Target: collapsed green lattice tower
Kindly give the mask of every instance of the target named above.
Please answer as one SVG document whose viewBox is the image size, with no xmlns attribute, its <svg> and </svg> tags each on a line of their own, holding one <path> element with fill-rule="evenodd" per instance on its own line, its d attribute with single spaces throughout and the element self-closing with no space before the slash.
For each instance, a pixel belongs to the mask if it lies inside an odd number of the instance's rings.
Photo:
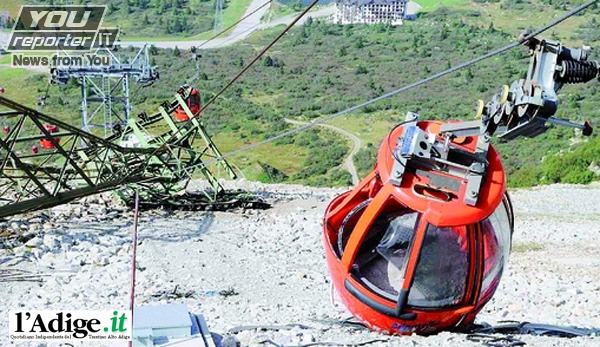
<svg viewBox="0 0 600 347">
<path fill-rule="evenodd" d="M 3 127 L 0 142 L 0 218 L 63 204 L 78 198 L 106 191 L 118 189 L 122 198 L 131 199 L 131 191 L 138 190 L 144 201 L 171 201 L 184 191 L 191 178 L 197 173 L 207 181 L 209 188 L 203 191 L 201 201 L 211 204 L 217 203 L 224 195 L 230 200 L 219 181 L 220 177 L 236 178 L 236 173 L 222 155 L 206 131 L 201 119 L 191 112 L 186 102 L 192 89 L 188 87 L 176 94 L 172 102 L 161 105 L 156 113 L 151 115 L 141 114 L 137 120 L 130 119 L 122 129 L 115 129 L 112 135 L 106 138 L 99 137 L 6 98 L 0 96 L 0 121 Z M 175 123 L 173 116 L 175 111 L 184 112 L 190 117 L 187 122 Z"/>
</svg>

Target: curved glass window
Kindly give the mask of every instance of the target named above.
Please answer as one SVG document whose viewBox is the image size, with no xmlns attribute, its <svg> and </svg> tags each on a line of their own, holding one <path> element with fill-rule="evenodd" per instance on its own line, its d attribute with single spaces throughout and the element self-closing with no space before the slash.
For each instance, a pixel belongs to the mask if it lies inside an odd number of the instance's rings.
<svg viewBox="0 0 600 347">
<path fill-rule="evenodd" d="M 439 227 L 428 225 L 419 260 L 416 266 L 413 283 L 409 293 L 408 304 L 415 307 L 432 308 L 451 306 L 460 303 L 465 293 L 469 266 L 469 248 L 466 227 Z"/>
<path fill-rule="evenodd" d="M 481 227 L 483 235 L 484 247 L 484 268 L 482 288 L 481 291 L 482 295 L 487 295 L 489 290 L 493 290 L 499 281 L 503 270 L 507 263 L 510 251 L 511 237 L 511 223 L 509 213 L 504 200 L 493 214 L 485 220 L 481 222 Z"/>
<path fill-rule="evenodd" d="M 420 256 L 415 271 L 413 283 L 409 294 L 408 305 L 415 307 L 432 308 L 451 306 L 459 303 L 465 294 L 469 263 L 469 248 L 466 227 L 439 228 L 429 224 L 426 231 Z M 378 217 L 360 248 L 353 269 L 356 276 L 372 291 L 395 302 L 403 283 L 407 265 L 420 215 L 415 212 L 400 211 L 383 214 Z"/>
<path fill-rule="evenodd" d="M 402 286 L 404 279 L 405 268 L 407 263 L 415 231 L 420 214 L 402 210 L 382 214 L 375 221 L 360 248 L 353 269 L 355 274 L 368 288 L 382 296 L 395 301 Z"/>
</svg>

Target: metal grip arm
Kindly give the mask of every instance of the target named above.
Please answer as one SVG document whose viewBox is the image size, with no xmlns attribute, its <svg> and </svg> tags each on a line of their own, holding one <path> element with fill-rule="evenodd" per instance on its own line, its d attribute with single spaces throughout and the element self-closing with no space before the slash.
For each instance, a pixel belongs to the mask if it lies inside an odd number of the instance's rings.
<svg viewBox="0 0 600 347">
<path fill-rule="evenodd" d="M 534 137 L 548 130 L 547 123 L 552 123 L 581 129 L 584 135 L 591 135 L 591 126 L 589 122 L 579 124 L 554 117 L 559 105 L 557 93 L 565 84 L 585 83 L 600 77 L 600 64 L 595 61 L 588 61 L 589 46 L 578 49 L 565 47 L 557 42 L 533 39 L 526 43 L 530 50 L 531 58 L 526 78 L 513 82 L 510 88 L 506 86 L 485 106 L 482 115 L 482 132 L 490 136 L 498 133 L 498 137 L 508 140 L 513 139 L 519 136 Z"/>
</svg>

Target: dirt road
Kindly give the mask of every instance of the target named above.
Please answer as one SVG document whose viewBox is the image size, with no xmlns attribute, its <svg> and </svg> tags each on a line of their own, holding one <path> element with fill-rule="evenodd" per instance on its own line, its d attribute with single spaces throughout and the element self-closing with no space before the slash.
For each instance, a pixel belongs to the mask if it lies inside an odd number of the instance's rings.
<svg viewBox="0 0 600 347">
<path fill-rule="evenodd" d="M 344 129 L 334 126 L 330 124 L 319 124 L 317 125 L 334 131 L 340 134 L 350 140 L 352 144 L 351 150 L 342 165 L 352 176 L 352 181 L 354 185 L 358 184 L 360 180 L 358 173 L 353 160 L 355 156 L 362 147 L 362 141 L 354 134 Z M 307 122 L 289 119 L 286 118 L 284 121 L 290 124 L 301 125 L 307 124 Z"/>
<path fill-rule="evenodd" d="M 149 43 L 159 48 L 173 48 L 188 49 L 192 47 L 198 47 L 202 45 L 201 49 L 208 49 L 224 47 L 234 44 L 243 40 L 256 31 L 261 30 L 279 25 L 284 25 L 292 22 L 296 15 L 290 15 L 276 19 L 270 22 L 265 23 L 261 23 L 261 19 L 265 14 L 269 7 L 265 6 L 238 24 L 227 36 L 215 39 L 207 43 L 206 40 L 192 40 L 154 41 L 126 41 L 121 44 L 124 46 L 131 46 L 140 47 L 147 43 Z M 310 12 L 297 23 L 297 25 L 303 24 L 310 17 L 314 18 L 319 17 L 329 16 L 334 10 L 333 6 L 328 6 Z M 243 16 L 245 16 L 258 8 L 265 3 L 265 0 L 253 0 L 246 11 Z"/>
</svg>

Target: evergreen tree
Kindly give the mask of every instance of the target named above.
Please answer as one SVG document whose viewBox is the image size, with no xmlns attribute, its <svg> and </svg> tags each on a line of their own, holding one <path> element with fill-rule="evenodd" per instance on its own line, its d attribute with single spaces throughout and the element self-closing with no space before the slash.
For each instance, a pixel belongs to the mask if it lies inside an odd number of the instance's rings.
<svg viewBox="0 0 600 347">
<path fill-rule="evenodd" d="M 126 16 L 130 14 L 131 12 L 130 6 L 128 0 L 127 0 L 123 2 L 122 9 L 122 14 Z"/>
</svg>

